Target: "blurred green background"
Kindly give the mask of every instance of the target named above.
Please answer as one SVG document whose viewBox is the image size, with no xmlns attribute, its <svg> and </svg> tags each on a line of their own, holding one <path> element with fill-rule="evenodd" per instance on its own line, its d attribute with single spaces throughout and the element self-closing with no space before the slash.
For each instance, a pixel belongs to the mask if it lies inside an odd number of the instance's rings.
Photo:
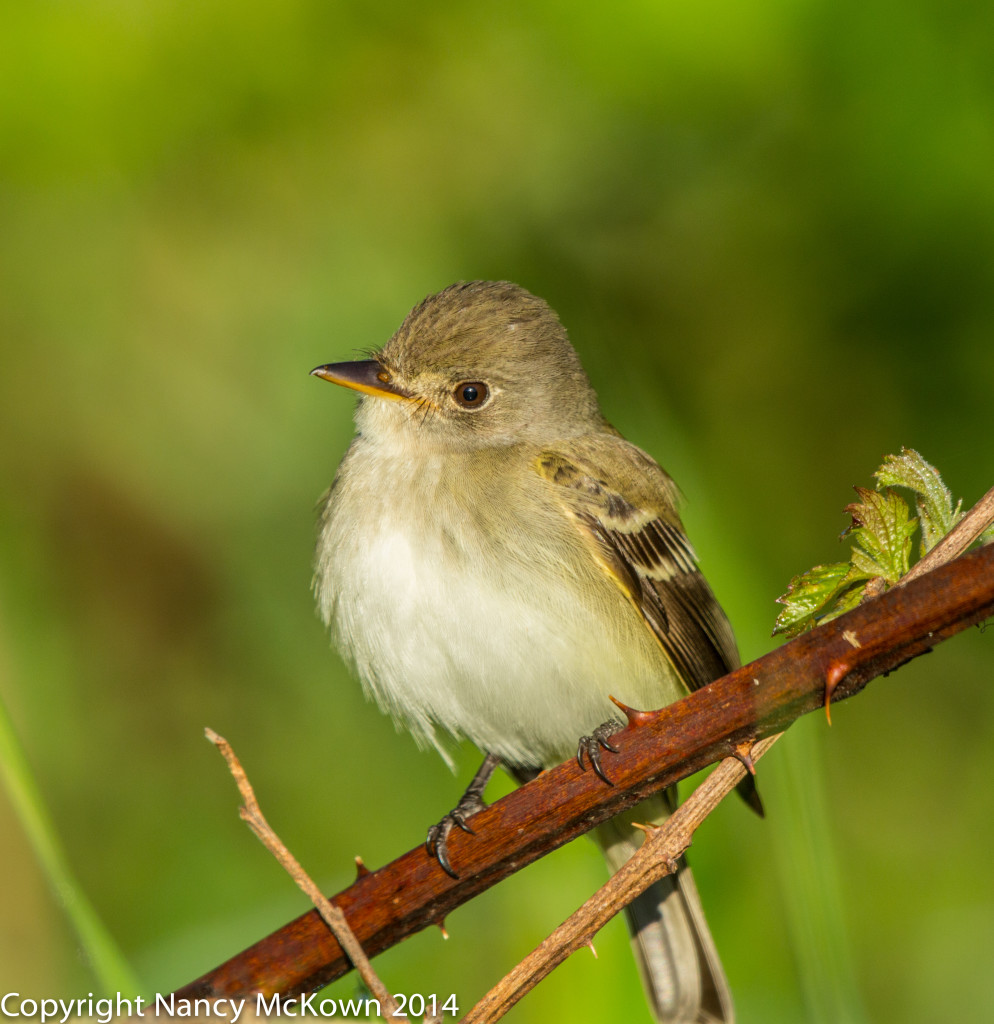
<svg viewBox="0 0 994 1024">
<path fill-rule="evenodd" d="M 547 0 L 502 5 L 285 2 L 11 2 L 0 12 L 0 691 L 76 875 L 149 992 L 182 985 L 306 908 L 303 900 L 238 819 L 236 790 L 201 730 L 210 724 L 236 745 L 273 824 L 328 891 L 349 883 L 355 853 L 374 868 L 414 845 L 463 788 L 478 758 L 465 750 L 458 779 L 367 705 L 329 648 L 309 597 L 314 508 L 351 436 L 350 396 L 306 376 L 310 368 L 384 342 L 415 301 L 457 279 L 510 278 L 548 299 L 568 327 L 612 421 L 665 465 L 684 488 L 688 529 L 749 659 L 769 650 L 775 598 L 795 571 L 844 556 L 842 508 L 888 452 L 917 447 L 969 504 L 994 483 L 990 428 L 994 377 L 994 8 L 989 3 L 753 2 L 574 4 Z M 691 856 L 744 1022 L 981 1020 L 994 1016 L 994 808 L 989 759 L 994 740 L 991 636 L 971 630 L 835 711 L 798 724 L 761 767 L 767 822 L 730 801 L 702 829 Z M 376 961 L 394 992 L 457 992 L 465 1009 L 602 881 L 603 869 L 591 844 L 579 841 L 450 916 L 450 941 L 427 931 Z M 0 789 L 0 992 L 73 997 L 97 985 Z M 598 960 L 581 951 L 511 1014 L 511 1021 L 648 1020 L 620 921 L 597 938 Z"/>
</svg>

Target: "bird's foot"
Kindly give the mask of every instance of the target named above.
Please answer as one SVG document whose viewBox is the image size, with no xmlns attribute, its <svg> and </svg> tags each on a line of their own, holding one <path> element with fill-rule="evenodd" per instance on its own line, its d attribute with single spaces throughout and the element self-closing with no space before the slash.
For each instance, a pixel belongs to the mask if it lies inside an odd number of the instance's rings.
<svg viewBox="0 0 994 1024">
<path fill-rule="evenodd" d="M 577 755 L 577 761 L 581 770 L 586 770 L 585 758 L 598 776 L 609 785 L 614 785 L 606 774 L 602 764 L 602 749 L 617 753 L 619 749 L 611 743 L 609 738 L 624 727 L 624 723 L 617 719 L 612 718 L 595 729 L 592 734 L 581 737 L 578 744 Z"/>
<path fill-rule="evenodd" d="M 453 827 L 457 826 L 466 833 L 475 834 L 467 819 L 488 807 L 482 796 L 488 782 L 499 762 L 497 755 L 488 754 L 480 768 L 455 807 L 436 824 L 430 827 L 427 834 L 426 847 L 428 852 L 451 877 L 458 878 L 458 873 L 452 868 L 448 854 L 448 839 Z"/>
</svg>

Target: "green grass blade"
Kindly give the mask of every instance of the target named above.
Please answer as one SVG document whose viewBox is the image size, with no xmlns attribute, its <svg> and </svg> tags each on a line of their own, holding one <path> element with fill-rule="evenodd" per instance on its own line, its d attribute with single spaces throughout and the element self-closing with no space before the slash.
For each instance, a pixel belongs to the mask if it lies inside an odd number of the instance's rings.
<svg viewBox="0 0 994 1024">
<path fill-rule="evenodd" d="M 142 989 L 126 960 L 75 879 L 44 802 L 32 775 L 22 748 L 16 737 L 6 706 L 0 697 L 0 776 L 10 796 L 12 804 L 57 899 L 65 911 L 77 935 L 84 953 L 105 995 L 137 996 Z"/>
</svg>

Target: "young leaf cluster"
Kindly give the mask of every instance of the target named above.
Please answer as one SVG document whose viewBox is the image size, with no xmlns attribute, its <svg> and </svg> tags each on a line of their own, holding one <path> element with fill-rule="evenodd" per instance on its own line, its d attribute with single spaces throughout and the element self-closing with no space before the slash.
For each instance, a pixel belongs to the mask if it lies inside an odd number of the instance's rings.
<svg viewBox="0 0 994 1024">
<path fill-rule="evenodd" d="M 851 524 L 843 534 L 853 541 L 849 561 L 817 566 L 793 578 L 778 602 L 784 606 L 778 615 L 773 633 L 793 637 L 822 622 L 832 619 L 855 607 L 863 598 L 869 584 L 878 592 L 896 583 L 910 568 L 913 535 L 921 528 L 919 555 L 923 556 L 962 519 L 961 502 L 953 506 L 952 497 L 936 469 L 914 450 L 902 448 L 900 455 L 888 455 L 874 475 L 877 482 L 877 490 L 855 486 L 858 499 L 844 509 L 851 516 Z M 908 503 L 895 488 L 907 490 L 913 493 L 916 515 L 912 516 Z"/>
</svg>

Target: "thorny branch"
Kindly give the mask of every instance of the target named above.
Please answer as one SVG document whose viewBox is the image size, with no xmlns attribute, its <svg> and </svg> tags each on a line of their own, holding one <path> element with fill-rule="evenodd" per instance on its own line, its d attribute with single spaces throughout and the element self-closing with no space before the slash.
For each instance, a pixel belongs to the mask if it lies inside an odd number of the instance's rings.
<svg viewBox="0 0 994 1024">
<path fill-rule="evenodd" d="M 827 695 L 833 701 L 851 697 L 872 679 L 890 671 L 964 629 L 994 615 L 994 545 L 988 545 L 901 586 L 804 635 L 658 712 L 630 712 L 628 727 L 614 739 L 622 751 L 610 761 L 611 787 L 571 762 L 555 767 L 473 817 L 474 836 L 453 833 L 449 853 L 460 878 L 450 878 L 420 846 L 375 872 L 365 873 L 331 901 L 344 912 L 364 950 L 373 956 L 430 924 L 442 924 L 445 914 L 503 878 L 656 791 L 736 752 L 737 747 L 780 732 L 801 715 L 822 706 Z M 351 960 L 314 911 L 302 916 L 176 993 L 187 998 L 279 993 L 291 995 L 314 990 L 350 970 Z M 729 774 L 728 790 L 744 770 L 735 762 L 726 762 L 708 778 Z M 556 964 L 528 963 L 516 970 L 548 972 Z M 684 831 L 689 823 L 675 816 L 676 825 L 659 831 Z M 496 1020 L 482 1006 L 472 1021 Z M 518 978 L 510 984 L 524 991 L 535 981 Z M 674 855 L 669 848 L 658 854 L 663 863 Z M 497 1003 L 512 997 L 497 993 Z"/>
<path fill-rule="evenodd" d="M 734 756 L 725 758 L 718 766 L 659 828 L 647 829 L 647 837 L 639 851 L 588 900 L 480 1000 L 463 1019 L 462 1024 L 491 1024 L 499 1019 L 530 990 L 574 952 L 591 942 L 593 936 L 614 916 L 654 882 L 675 870 L 678 858 L 686 851 L 698 827 L 780 737 L 780 732 L 752 745 L 744 743 Z M 993 488 L 930 553 L 911 569 L 896 585 L 901 587 L 924 573 L 918 568 L 925 563 L 927 572 L 949 562 L 963 553 L 994 520 L 994 492 Z M 826 699 L 831 697 L 830 687 L 826 684 Z"/>
</svg>

